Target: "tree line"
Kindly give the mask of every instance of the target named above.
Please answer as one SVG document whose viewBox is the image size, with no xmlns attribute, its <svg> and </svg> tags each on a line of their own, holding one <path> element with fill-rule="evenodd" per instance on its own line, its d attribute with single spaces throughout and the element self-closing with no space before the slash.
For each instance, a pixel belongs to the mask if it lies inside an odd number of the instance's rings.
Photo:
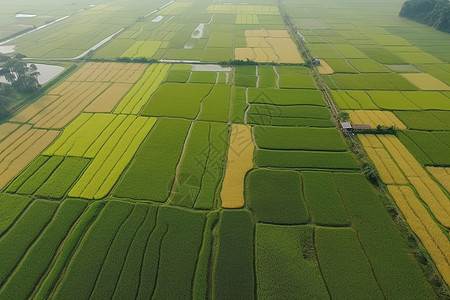
<svg viewBox="0 0 450 300">
<path fill-rule="evenodd" d="M 10 113 L 10 109 L 13 104 L 28 94 L 35 92 L 41 87 L 38 81 L 38 77 L 40 74 L 37 70 L 36 65 L 27 63 L 23 61 L 24 56 L 20 54 L 13 56 L 0 55 L 0 79 L 3 78 L 5 82 L 0 82 L 0 120 L 8 117 Z"/>
<path fill-rule="evenodd" d="M 445 32 L 450 33 L 450 0 L 407 0 L 403 5 L 400 11 L 399 16 L 407 18 L 435 28 L 438 30 Z"/>
</svg>

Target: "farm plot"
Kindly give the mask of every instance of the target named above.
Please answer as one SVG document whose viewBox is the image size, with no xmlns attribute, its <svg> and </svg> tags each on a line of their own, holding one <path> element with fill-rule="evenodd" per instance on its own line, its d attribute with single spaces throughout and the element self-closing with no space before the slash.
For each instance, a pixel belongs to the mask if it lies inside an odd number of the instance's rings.
<svg viewBox="0 0 450 300">
<path fill-rule="evenodd" d="M 253 156 L 255 147 L 252 138 L 251 127 L 246 125 L 237 124 L 233 124 L 232 127 L 229 141 L 228 156 L 226 167 L 225 176 L 222 185 L 222 189 L 220 195 L 223 208 L 239 208 L 244 206 L 244 180 L 247 172 L 253 168 Z"/>
<path fill-rule="evenodd" d="M 338 131 L 334 129 L 322 128 L 283 127 L 257 126 L 254 129 L 254 137 L 256 145 L 261 149 L 284 150 L 305 150 L 328 151 L 346 151 L 347 147 Z"/>
<path fill-rule="evenodd" d="M 318 262 L 315 253 L 313 235 L 313 228 L 308 226 L 278 226 L 266 224 L 256 224 L 255 249 L 255 255 L 257 294 L 257 299 L 271 299 L 278 298 L 293 299 L 300 295 L 310 299 L 325 299 L 329 297 L 327 290 L 320 272 Z"/>
<path fill-rule="evenodd" d="M 262 125 L 281 126 L 299 126 L 322 127 L 333 127 L 334 125 L 330 118 L 330 111 L 324 107 L 305 105 L 299 105 L 283 106 L 267 104 L 251 104 L 247 112 L 247 123 L 250 124 Z"/>
<path fill-rule="evenodd" d="M 379 63 L 373 60 L 369 59 L 349 59 L 348 62 L 360 72 L 363 73 L 387 73 L 390 71 L 386 67 Z"/>
<path fill-rule="evenodd" d="M 176 170 L 191 123 L 184 120 L 175 120 L 162 118 L 143 143 L 142 148 L 128 170 L 122 178 L 113 194 L 118 197 L 165 202 L 170 195 L 174 180 Z"/>
<path fill-rule="evenodd" d="M 4 298 L 25 299 L 32 293 L 36 285 L 48 267 L 54 256 L 57 252 L 58 248 L 63 241 L 70 229 L 83 212 L 87 205 L 87 202 L 80 200 L 67 200 L 61 204 L 51 219 L 48 224 L 27 251 L 19 265 L 12 272 L 2 288 L 0 292 L 0 297 Z"/>
<path fill-rule="evenodd" d="M 423 73 L 408 73 L 404 74 L 400 74 L 412 83 L 418 87 L 423 90 L 444 90 L 448 91 L 450 90 L 450 86 L 449 86 L 443 82 L 429 74 Z"/>
<path fill-rule="evenodd" d="M 246 30 L 245 33 L 247 48 L 235 48 L 235 58 L 239 60 L 252 60 L 258 62 L 291 63 L 300 64 L 304 62 L 298 51 L 297 47 L 290 37 L 288 32 L 285 30 Z"/>
<path fill-rule="evenodd" d="M 32 202 L 26 210 L 7 232 L 0 241 L 0 247 L 2 255 L 2 259 L 0 263 L 0 282 L 4 284 L 13 270 L 16 268 L 21 259 L 27 253 L 29 248 L 33 245 L 35 241 L 40 235 L 54 215 L 59 203 L 40 200 Z"/>
<path fill-rule="evenodd" d="M 257 222 L 276 224 L 306 224 L 310 218 L 303 198 L 300 173 L 293 171 L 281 171 L 265 169 L 257 169 L 248 173 L 245 180 L 245 198 L 247 203 L 247 207 L 252 211 L 255 216 Z"/>
<path fill-rule="evenodd" d="M 331 94 L 338 107 L 342 109 L 363 109 L 368 110 L 370 109 L 377 110 L 380 108 L 375 105 L 368 93 L 364 91 L 355 91 L 349 90 L 345 91 L 331 91 Z"/>
<path fill-rule="evenodd" d="M 425 280 L 420 269 L 412 257 L 404 251 L 404 241 L 399 232 L 391 217 L 388 213 L 371 186 L 362 174 L 334 173 L 335 180 L 339 190 L 342 200 L 346 207 L 353 224 L 353 228 L 357 231 L 361 245 L 364 249 L 383 294 L 388 297 L 399 298 L 408 298 L 413 297 L 425 298 L 432 297 L 433 293 L 430 286 Z M 335 280 L 339 280 L 340 276 L 335 278 Z"/>
<path fill-rule="evenodd" d="M 248 99 L 249 103 L 256 104 L 286 105 L 305 105 L 326 106 L 324 101 L 320 92 L 316 90 L 298 89 L 264 89 L 248 88 Z"/>
<path fill-rule="evenodd" d="M 137 41 L 119 57 L 138 58 L 152 58 L 161 46 L 161 41 Z"/>
<path fill-rule="evenodd" d="M 63 197 L 85 169 L 90 160 L 81 158 L 53 156 L 51 157 L 41 156 L 36 160 L 9 185 L 6 191 L 11 193 L 24 194 L 30 195 L 34 194 L 40 197 L 59 199 L 63 198 Z"/>
<path fill-rule="evenodd" d="M 450 130 L 450 112 L 446 111 L 396 111 L 394 112 L 397 116 L 409 129 L 426 130 Z"/>
<path fill-rule="evenodd" d="M 409 131 L 404 131 L 400 134 L 398 136 L 400 140 L 406 147 L 416 158 L 419 162 L 425 165 L 446 166 L 450 165 L 450 146 L 446 144 L 440 139 L 431 132 L 417 131 Z"/>
<path fill-rule="evenodd" d="M 228 118 L 230 102 L 231 92 L 231 86 L 220 84 L 216 84 L 212 89 L 210 93 L 204 99 L 202 103 L 201 111 L 197 120 L 210 121 L 222 122 L 224 123 L 228 122 Z"/>
<path fill-rule="evenodd" d="M 322 270 L 324 278 L 332 297 L 339 298 L 343 297 L 364 298 L 368 295 L 375 299 L 382 299 L 383 295 L 372 272 L 370 263 L 365 254 L 361 248 L 356 232 L 351 229 L 325 228 L 320 227 L 315 229 L 318 260 Z M 352 295 L 349 295 L 349 291 L 352 291 Z"/>
<path fill-rule="evenodd" d="M 348 112 L 352 123 L 361 124 L 369 124 L 372 128 L 376 128 L 378 125 L 388 127 L 394 126 L 396 128 L 402 130 L 406 130 L 406 127 L 392 112 L 388 111 L 364 110 L 353 110 Z"/>
<path fill-rule="evenodd" d="M 126 91 L 130 84 L 138 80 L 146 66 L 142 64 L 100 63 L 87 63 L 79 70 L 60 85 L 53 89 L 45 96 L 28 106 L 11 119 L 11 121 L 33 124 L 35 127 L 44 128 L 53 128 L 57 129 L 62 128 L 85 110 L 92 111 L 110 112 Z M 111 98 L 108 97 L 114 94 Z"/>
<path fill-rule="evenodd" d="M 419 107 L 424 110 L 450 110 L 450 99 L 445 96 L 442 93 L 430 91 L 413 91 L 409 92 L 402 92 L 403 95 L 407 97 L 410 101 Z"/>
<path fill-rule="evenodd" d="M 213 85 L 209 84 L 190 84 L 164 83 L 152 97 L 149 102 L 144 108 L 142 112 L 142 115 L 168 117 L 179 117 L 193 119 L 197 117 L 200 112 L 201 104 L 205 99 L 206 96 L 211 92 Z"/>
<path fill-rule="evenodd" d="M 32 198 L 25 196 L 2 193 L 0 196 L 0 208 L 2 212 L 2 217 L 0 221 L 0 236 L 6 231 L 25 210 L 30 204 L 32 200 Z"/>
<path fill-rule="evenodd" d="M 441 185 L 443 187 L 450 193 L 450 168 L 446 167 L 447 168 L 433 167 L 427 167 L 426 169 Z"/>
<path fill-rule="evenodd" d="M 94 158 L 89 166 L 80 178 L 69 192 L 69 197 L 80 197 L 90 199 L 99 199 L 106 196 L 119 178 L 152 128 L 157 119 L 152 118 L 129 116 L 117 116 L 120 125 L 114 124 L 114 130 L 110 125 L 110 130 L 106 129 L 102 133 L 90 146 L 89 144 L 86 152 L 80 151 L 84 157 L 88 157 L 92 155 Z M 73 138 L 75 145 L 77 139 L 80 135 L 76 135 Z M 66 141 L 63 146 L 68 143 Z"/>
<path fill-rule="evenodd" d="M 447 238 L 429 214 L 425 207 L 424 207 L 411 188 L 406 186 L 388 186 L 389 190 L 400 209 L 404 215 L 408 223 L 420 239 L 435 263 L 438 269 L 446 282 L 450 283 L 450 245 Z"/>
<path fill-rule="evenodd" d="M 433 181 L 425 170 L 400 141 L 395 136 L 378 136 L 379 140 L 382 144 L 411 184 L 417 191 L 419 195 L 426 204 L 439 222 L 444 226 L 449 227 L 450 204 L 447 197 L 437 184 Z M 385 173 L 383 180 L 389 182 L 387 174 L 394 170 L 397 175 L 398 171 L 392 163 L 390 156 L 380 157 L 380 152 L 378 154 L 379 159 L 375 159 L 374 163 L 377 167 L 380 166 L 381 174 Z M 390 183 L 400 184 L 404 184 L 403 178 L 400 182 L 399 177 L 393 173 L 389 174 L 395 179 Z M 378 143 L 377 141 L 370 141 L 371 145 Z M 367 145 L 367 140 L 362 143 Z M 375 138 L 370 139 L 375 140 Z"/>
<path fill-rule="evenodd" d="M 142 77 L 133 87 L 126 95 L 119 104 L 114 111 L 115 113 L 128 114 L 138 114 L 148 101 L 151 97 L 157 90 L 160 86 L 169 71 L 170 65 L 164 64 L 153 64 L 147 69 Z"/>
<path fill-rule="evenodd" d="M 351 153 L 347 152 L 308 151 L 282 150 L 265 150 L 261 149 L 256 151 L 255 156 L 255 165 L 259 167 L 291 168 L 301 169 L 302 168 L 329 169 L 345 169 L 354 170 L 359 169 L 359 165 Z"/>
<path fill-rule="evenodd" d="M 337 74 L 329 75 L 335 83 L 340 89 L 351 90 L 391 90 L 395 91 L 400 90 L 417 90 L 417 88 L 406 79 L 400 75 L 387 73 L 388 74 L 378 73 L 368 73 L 364 74 Z"/>
<path fill-rule="evenodd" d="M 254 225 L 251 213 L 245 210 L 221 210 L 220 219 L 218 226 L 218 241 L 213 269 L 212 279 L 213 285 L 212 295 L 214 299 L 234 299 L 238 298 L 249 299 L 254 299 L 254 294 L 255 288 L 254 284 L 255 280 L 254 275 Z"/>
<path fill-rule="evenodd" d="M 23 125 L 11 132 L 9 136 L 0 141 L 0 172 L 2 175 L 0 178 L 0 189 L 2 189 L 30 163 L 50 144 L 56 139 L 59 133 L 58 131 L 50 130 L 35 129 L 28 125 Z"/>
<path fill-rule="evenodd" d="M 226 156 L 227 146 L 227 139 L 228 129 L 226 124 L 201 122 L 195 122 L 192 127 L 190 135 L 186 145 L 185 151 L 180 163 L 177 176 L 176 176 L 173 190 L 168 201 L 172 204 L 199 209 L 212 209 L 217 201 L 217 193 L 219 188 L 219 184 L 222 179 L 225 166 L 223 160 Z"/>
<path fill-rule="evenodd" d="M 306 203 L 307 202 L 311 215 L 311 219 L 314 224 L 325 226 L 346 226 L 350 225 L 350 220 L 340 196 L 339 192 L 333 177 L 333 174 L 328 172 L 307 171 L 302 172 L 303 180 L 303 186 Z"/>
<path fill-rule="evenodd" d="M 389 153 L 375 135 L 357 135 L 362 143 L 366 152 L 374 164 L 377 169 L 380 176 L 383 182 L 387 184 L 407 184 L 408 181 Z"/>
<path fill-rule="evenodd" d="M 398 91 L 367 91 L 372 100 L 376 105 L 382 109 L 393 110 L 420 110 L 420 108 L 410 100 L 402 93 Z"/>
</svg>

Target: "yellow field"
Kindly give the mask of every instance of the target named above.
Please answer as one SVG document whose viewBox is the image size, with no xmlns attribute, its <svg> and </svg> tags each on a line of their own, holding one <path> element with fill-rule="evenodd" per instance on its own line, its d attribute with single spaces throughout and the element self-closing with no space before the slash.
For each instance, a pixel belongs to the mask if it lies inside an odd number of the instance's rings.
<svg viewBox="0 0 450 300">
<path fill-rule="evenodd" d="M 423 73 L 408 73 L 404 74 L 400 74 L 412 83 L 418 87 L 423 90 L 450 90 L 450 86 L 449 86 L 440 80 L 436 78 L 429 74 Z"/>
<path fill-rule="evenodd" d="M 119 102 L 132 86 L 131 84 L 118 83 L 114 83 L 102 94 L 89 105 L 85 110 L 87 112 L 111 112 L 114 108 L 118 102 Z"/>
<path fill-rule="evenodd" d="M 350 110 L 346 112 L 348 112 L 350 116 L 351 122 L 357 124 L 367 124 L 374 128 L 375 128 L 379 125 L 389 127 L 394 126 L 398 129 L 402 130 L 406 130 L 406 127 L 392 112 L 388 111 L 364 110 Z"/>
<path fill-rule="evenodd" d="M 155 53 L 157 52 L 161 45 L 161 41 L 137 41 L 127 50 L 120 56 L 122 57 L 139 58 L 143 57 L 148 58 L 152 58 Z"/>
<path fill-rule="evenodd" d="M 193 3 L 191 2 L 175 2 L 167 6 L 158 12 L 158 14 L 163 15 L 176 15 L 180 14 Z"/>
<path fill-rule="evenodd" d="M 23 125 L 3 140 L 0 144 L 0 190 L 4 187 L 28 165 L 32 161 L 58 136 L 59 131 L 51 131 L 36 129 L 32 129 L 30 125 Z"/>
<path fill-rule="evenodd" d="M 316 67 L 320 74 L 322 74 L 327 75 L 335 73 L 331 66 L 329 66 L 322 58 L 320 61 L 320 65 Z"/>
<path fill-rule="evenodd" d="M 300 55 L 294 42 L 290 38 L 288 32 L 285 30 L 246 30 L 245 33 L 247 41 L 247 48 L 235 48 L 235 58 L 241 60 L 249 59 L 258 62 L 292 63 L 304 63 L 304 61 Z"/>
<path fill-rule="evenodd" d="M 5 123 L 0 125 L 0 141 L 1 141 L 9 135 L 14 131 L 20 126 L 19 124 L 9 123 Z"/>
<path fill-rule="evenodd" d="M 450 193 L 450 168 L 431 167 L 427 167 L 427 169 L 438 182 Z"/>
<path fill-rule="evenodd" d="M 383 182 L 387 184 L 406 184 L 409 182 L 389 154 L 376 137 L 375 135 L 358 135 L 367 153 L 373 162 L 378 171 Z"/>
<path fill-rule="evenodd" d="M 378 137 L 392 156 L 397 164 L 406 176 L 409 181 L 416 190 L 422 199 L 428 206 L 438 221 L 445 227 L 450 227 L 450 202 L 444 193 L 406 148 L 395 136 L 387 135 L 382 135 Z"/>
<path fill-rule="evenodd" d="M 247 24 L 254 25 L 259 24 L 258 16 L 255 14 L 237 14 L 235 24 Z"/>
<path fill-rule="evenodd" d="M 34 127 L 43 128 L 59 129 L 64 127 L 88 107 L 88 111 L 110 112 L 126 92 L 141 76 L 148 65 L 144 64 L 108 63 L 94 63 L 90 62 L 85 65 L 62 84 L 53 89 L 45 96 L 30 105 L 10 120 L 18 122 L 26 122 L 34 125 Z M 105 91 L 104 96 L 99 96 Z"/>
<path fill-rule="evenodd" d="M 411 228 L 419 238 L 426 249 L 432 258 L 445 281 L 450 285 L 450 244 L 447 238 L 428 213 L 428 212 L 414 193 L 410 187 L 404 186 L 399 187 L 395 186 L 388 186 L 389 191 L 392 195 L 395 201 L 402 212 Z"/>
<path fill-rule="evenodd" d="M 230 143 L 228 153 L 228 157 L 226 171 L 221 192 L 222 208 L 239 208 L 244 206 L 244 181 L 246 173 L 253 168 L 253 161 L 254 145 L 252 140 L 251 127 L 246 125 L 237 124 L 233 124 L 230 139 Z"/>
<path fill-rule="evenodd" d="M 279 10 L 277 6 L 261 6 L 239 5 L 209 5 L 206 10 L 209 13 L 216 14 L 214 13 L 235 14 L 249 14 L 270 15 L 279 15 Z"/>
</svg>

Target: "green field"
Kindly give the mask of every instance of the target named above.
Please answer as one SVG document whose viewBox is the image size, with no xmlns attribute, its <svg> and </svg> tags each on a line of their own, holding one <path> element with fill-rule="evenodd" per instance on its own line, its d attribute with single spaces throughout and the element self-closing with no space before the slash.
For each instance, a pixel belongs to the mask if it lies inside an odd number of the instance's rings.
<svg viewBox="0 0 450 300">
<path fill-rule="evenodd" d="M 2 4 L 0 23 L 0 50 L 13 48 L 27 57 L 26 63 L 74 66 L 36 92 L 24 95 L 23 106 L 11 105 L 12 116 L 0 124 L 0 300 L 50 299 L 449 299 L 449 230 L 439 218 L 450 217 L 448 185 L 450 149 L 450 35 L 397 16 L 404 0 L 358 1 L 303 0 L 191 1 L 100 0 L 75 2 L 43 0 L 38 4 L 22 0 Z M 344 121 L 396 127 L 345 133 L 339 125 Z M 0 74 L 0 108 L 11 92 Z"/>
</svg>

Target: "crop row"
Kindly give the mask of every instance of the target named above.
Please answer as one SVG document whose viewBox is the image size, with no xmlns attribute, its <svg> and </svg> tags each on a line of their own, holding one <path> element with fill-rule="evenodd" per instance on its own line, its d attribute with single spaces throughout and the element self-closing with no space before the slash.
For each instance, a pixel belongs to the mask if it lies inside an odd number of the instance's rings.
<svg viewBox="0 0 450 300">
<path fill-rule="evenodd" d="M 228 129 L 226 124 L 199 122 L 194 122 L 183 157 L 181 160 L 177 178 L 173 193 L 170 198 L 170 202 L 174 204 L 189 207 L 208 209 L 212 209 L 216 201 L 216 192 L 223 176 L 225 166 L 223 160 L 226 154 L 227 146 L 227 142 L 226 138 Z"/>
<path fill-rule="evenodd" d="M 157 91 L 160 85 L 164 80 L 171 65 L 161 64 L 152 64 L 146 71 L 140 80 L 135 84 L 118 105 L 114 111 L 115 113 L 132 114 L 138 114 L 142 108 L 148 101 L 154 92 Z"/>
<path fill-rule="evenodd" d="M 90 160 L 81 158 L 53 156 L 53 157 L 40 156 L 8 186 L 7 191 L 11 193 L 26 194 L 30 195 L 35 194 L 38 196 L 52 198 L 61 199 L 81 174 L 88 164 Z"/>
<path fill-rule="evenodd" d="M 166 201 L 170 193 L 174 180 L 176 168 L 181 155 L 186 137 L 190 126 L 190 122 L 183 120 L 175 120 L 162 118 L 144 142 L 140 151 L 137 155 L 135 160 L 122 179 L 114 193 L 115 196 L 127 198 L 153 200 L 153 201 L 162 202 Z"/>
<path fill-rule="evenodd" d="M 201 108 L 201 104 L 204 100 L 206 96 L 210 93 L 213 86 L 210 84 L 190 84 L 168 83 L 164 83 L 152 97 L 149 102 L 144 108 L 142 114 L 150 116 L 173 117 L 180 117 L 184 118 L 195 119 L 199 113 Z"/>
<path fill-rule="evenodd" d="M 0 178 L 0 190 L 4 187 L 16 176 L 31 162 L 51 143 L 55 140 L 59 133 L 58 131 L 49 131 L 37 129 L 33 129 L 28 125 L 22 125 L 2 141 L 0 143 L 0 173 L 2 174 Z"/>
<path fill-rule="evenodd" d="M 398 134 L 400 140 L 417 159 L 421 163 L 425 165 L 445 166 L 450 165 L 450 145 L 445 144 L 445 135 L 450 136 L 450 133 L 443 132 L 436 135 L 432 132 L 418 131 L 404 131 Z"/>
<path fill-rule="evenodd" d="M 406 186 L 388 186 L 389 191 L 405 217 L 407 222 L 422 242 L 435 263 L 438 269 L 446 282 L 450 282 L 450 267 L 449 263 L 450 257 L 450 245 L 447 238 L 436 223 L 431 217 L 425 207 L 424 207 L 411 188 Z"/>
<path fill-rule="evenodd" d="M 156 121 L 154 118 L 136 117 L 128 116 L 134 118 L 126 126 L 122 125 L 110 136 L 76 184 L 69 192 L 69 197 L 81 197 L 89 199 L 99 199 L 106 196 L 119 178 L 152 128 Z"/>
</svg>

